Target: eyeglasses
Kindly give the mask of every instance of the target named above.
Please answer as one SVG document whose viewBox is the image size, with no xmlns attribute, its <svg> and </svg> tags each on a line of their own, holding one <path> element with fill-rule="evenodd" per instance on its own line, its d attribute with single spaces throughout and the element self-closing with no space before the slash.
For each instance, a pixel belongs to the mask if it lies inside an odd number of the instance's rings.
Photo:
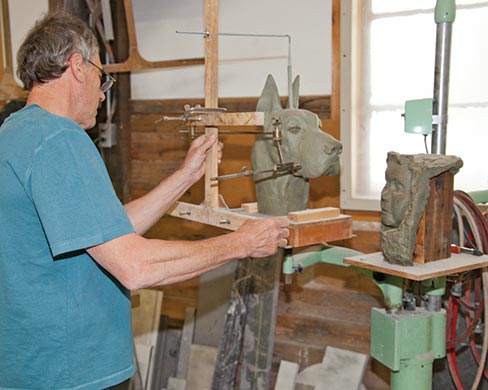
<svg viewBox="0 0 488 390">
<path fill-rule="evenodd" d="M 106 79 L 100 86 L 100 92 L 103 93 L 107 92 L 113 85 L 116 81 L 116 80 L 113 76 L 106 72 L 100 67 L 88 59 L 84 60 L 96 68 L 101 72 L 102 77 L 105 75 Z"/>
</svg>

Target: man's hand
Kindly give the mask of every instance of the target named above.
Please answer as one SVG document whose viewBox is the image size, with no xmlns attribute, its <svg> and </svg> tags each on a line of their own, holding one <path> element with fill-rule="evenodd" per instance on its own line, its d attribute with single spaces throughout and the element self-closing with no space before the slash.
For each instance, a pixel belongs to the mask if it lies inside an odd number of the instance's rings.
<svg viewBox="0 0 488 390">
<path fill-rule="evenodd" d="M 204 135 L 195 139 L 191 144 L 184 161 L 180 168 L 190 180 L 193 183 L 197 182 L 205 173 L 205 160 L 208 152 L 217 141 L 217 137 L 214 135 L 208 136 Z M 221 161 L 223 145 L 221 142 L 218 142 L 218 162 Z"/>
<path fill-rule="evenodd" d="M 289 229 L 288 230 L 289 220 L 284 217 L 273 217 L 246 221 L 236 232 L 242 237 L 243 243 L 245 243 L 248 253 L 247 255 L 251 257 L 262 257 L 272 255 L 276 253 L 279 247 L 284 247 L 288 245 Z"/>
</svg>

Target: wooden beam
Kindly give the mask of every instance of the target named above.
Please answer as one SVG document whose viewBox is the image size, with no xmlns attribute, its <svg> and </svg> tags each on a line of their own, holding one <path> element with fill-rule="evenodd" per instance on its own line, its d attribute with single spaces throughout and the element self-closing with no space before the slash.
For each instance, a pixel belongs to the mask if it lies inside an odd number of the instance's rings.
<svg viewBox="0 0 488 390">
<path fill-rule="evenodd" d="M 204 64 L 204 58 L 193 58 L 157 61 L 148 61 L 143 58 L 138 51 L 132 0 L 124 0 L 125 15 L 126 19 L 129 44 L 129 56 L 126 61 L 120 63 L 105 65 L 104 68 L 105 71 L 111 73 L 127 72 L 148 69 L 175 67 L 196 65 L 200 65 Z"/>
<path fill-rule="evenodd" d="M 430 193 L 416 236 L 416 243 L 413 261 L 415 263 L 425 263 L 447 258 L 451 255 L 450 249 L 452 240 L 452 224 L 453 194 L 454 176 L 449 170 L 431 179 L 429 184 L 430 188 Z"/>
<path fill-rule="evenodd" d="M 214 108 L 218 107 L 218 0 L 205 0 L 205 23 L 207 34 L 205 42 L 205 108 Z M 205 195 L 204 204 L 208 207 L 217 208 L 219 204 L 219 198 L 218 181 L 212 181 L 211 178 L 218 176 L 218 147 L 217 143 L 207 153 L 205 179 Z M 207 136 L 214 135 L 218 138 L 218 129 L 215 127 L 206 127 L 205 132 Z"/>
<path fill-rule="evenodd" d="M 332 0 L 332 29 L 331 33 L 332 37 L 332 79 L 330 105 L 330 119 L 322 120 L 323 128 L 330 134 L 339 139 L 340 137 L 340 68 L 341 56 L 340 45 L 341 23 L 341 0 Z"/>
<path fill-rule="evenodd" d="M 312 221 L 300 222 L 290 222 L 290 236 L 288 240 L 289 247 L 299 247 L 351 238 L 352 236 L 352 217 L 345 215 L 339 215 L 338 217 L 317 219 Z M 198 205 L 182 202 L 177 202 L 168 212 L 169 215 L 234 231 L 248 220 L 261 218 L 270 216 L 254 213 L 247 213 L 242 209 L 211 208 L 203 205 Z"/>
<path fill-rule="evenodd" d="M 339 240 L 352 238 L 352 217 L 345 215 L 339 215 L 338 217 L 330 218 L 325 218 L 321 220 L 308 221 L 298 223 L 290 222 L 290 235 L 288 239 L 289 246 L 294 247 L 302 247 L 322 243 L 331 242 Z"/>
<path fill-rule="evenodd" d="M 190 125 L 200 127 L 204 126 L 211 127 L 225 126 L 230 127 L 243 127 L 252 126 L 252 127 L 264 125 L 264 112 L 239 112 L 235 113 L 229 113 L 207 114 L 203 114 L 199 115 L 200 120 L 196 121 L 191 121 L 187 123 Z"/>
<path fill-rule="evenodd" d="M 320 219 L 338 217 L 340 214 L 340 209 L 333 207 L 323 207 L 325 208 L 312 209 L 308 209 L 299 211 L 289 212 L 288 217 L 290 221 L 297 222 L 302 222 L 316 220 Z"/>
<path fill-rule="evenodd" d="M 250 219 L 256 219 L 264 216 L 253 215 L 235 210 L 220 208 L 214 208 L 183 202 L 177 202 L 168 212 L 170 216 L 186 219 L 192 221 L 214 226 L 234 231 L 238 229 L 243 223 Z"/>
</svg>

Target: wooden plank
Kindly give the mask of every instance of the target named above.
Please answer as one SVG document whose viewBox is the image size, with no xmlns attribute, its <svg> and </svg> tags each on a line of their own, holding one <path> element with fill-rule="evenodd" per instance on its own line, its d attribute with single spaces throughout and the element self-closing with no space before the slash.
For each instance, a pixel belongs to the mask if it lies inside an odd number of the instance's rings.
<svg viewBox="0 0 488 390">
<path fill-rule="evenodd" d="M 241 204 L 241 208 L 247 213 L 257 213 L 258 211 L 258 207 L 257 202 L 253 202 L 251 203 L 245 203 Z"/>
<path fill-rule="evenodd" d="M 135 308 L 140 306 L 140 295 L 136 292 L 131 292 L 130 301 L 131 299 L 131 308 Z"/>
<path fill-rule="evenodd" d="M 163 161 L 159 160 L 153 161 L 145 161 L 133 160 L 131 163 L 131 184 L 136 186 L 145 185 L 144 188 L 151 189 L 163 179 L 173 173 L 180 165 L 180 161 Z"/>
<path fill-rule="evenodd" d="M 203 65 L 204 63 L 204 59 L 199 57 L 197 58 L 191 58 L 156 61 L 146 61 L 138 52 L 133 49 L 131 49 L 129 58 L 122 63 L 103 65 L 104 70 L 109 73 L 117 73 L 130 72 L 150 69 L 171 68 L 188 66 Z"/>
<path fill-rule="evenodd" d="M 205 38 L 205 108 L 214 108 L 218 107 L 218 0 L 205 0 L 205 24 L 208 34 Z M 219 206 L 219 198 L 218 181 L 212 181 L 211 178 L 218 176 L 218 146 L 217 142 L 209 151 L 206 158 L 205 185 L 205 193 L 204 204 L 208 207 L 215 208 Z M 215 127 L 206 127 L 205 132 L 207 136 L 214 135 L 218 138 L 218 129 Z"/>
<path fill-rule="evenodd" d="M 311 245 L 319 243 L 336 241 L 353 237 L 352 236 L 352 220 L 351 216 L 341 215 L 339 217 L 333 218 L 328 218 L 323 220 L 294 223 L 290 223 L 290 235 L 288 241 L 289 246 L 294 247 L 299 247 Z"/>
<path fill-rule="evenodd" d="M 187 137 L 182 137 L 177 134 L 173 134 L 165 132 L 132 132 L 131 139 L 131 156 L 133 160 L 155 161 L 160 160 L 170 161 L 172 163 L 180 163 L 184 160 L 188 146 Z"/>
<path fill-rule="evenodd" d="M 293 350 L 305 347 L 311 347 L 316 348 L 330 345 L 348 349 L 363 353 L 369 353 L 370 330 L 370 326 L 351 322 L 347 322 L 340 320 L 331 320 L 322 317 L 310 316 L 307 317 L 295 315 L 278 315 L 276 325 L 276 343 L 281 345 L 280 349 L 285 349 L 289 347 Z M 290 359 L 292 357 L 288 354 L 280 358 Z"/>
<path fill-rule="evenodd" d="M 177 202 L 168 212 L 168 214 L 175 217 L 183 218 L 189 220 L 223 228 L 229 230 L 236 230 L 245 222 L 250 219 L 255 219 L 260 217 L 236 212 L 229 209 L 219 208 L 209 208 L 202 205 L 196 205 L 191 203 Z"/>
<path fill-rule="evenodd" d="M 352 220 L 350 216 L 340 215 L 340 217 L 296 223 L 290 222 L 290 235 L 288 241 L 289 247 L 297 247 L 345 239 L 352 237 Z M 168 211 L 169 215 L 230 230 L 236 230 L 245 222 L 250 219 L 262 218 L 267 216 L 260 214 L 249 214 L 240 209 L 209 208 L 201 205 L 195 205 L 190 203 L 178 202 Z"/>
<path fill-rule="evenodd" d="M 450 247 L 452 240 L 452 224 L 453 194 L 454 176 L 449 170 L 430 180 L 430 192 L 423 216 L 420 222 L 416 237 L 416 243 L 413 260 L 414 263 L 426 263 L 432 261 L 449 258 L 451 256 Z"/>
<path fill-rule="evenodd" d="M 478 256 L 463 253 L 459 254 L 453 254 L 450 258 L 422 264 L 416 263 L 412 266 L 404 266 L 395 264 L 391 264 L 385 261 L 382 252 L 358 256 L 350 258 L 344 259 L 344 263 L 358 267 L 372 270 L 413 280 L 420 281 L 461 272 L 482 268 L 488 266 L 488 255 Z"/>
<path fill-rule="evenodd" d="M 250 126 L 254 127 L 257 126 L 264 126 L 264 112 L 225 112 L 227 113 L 203 114 L 199 115 L 200 120 L 196 121 L 191 121 L 187 123 L 198 127 L 205 126 L 212 126 L 210 127 L 225 126 L 230 127 L 237 126 L 241 127 Z"/>
<path fill-rule="evenodd" d="M 169 114 L 183 114 L 185 105 L 188 104 L 193 107 L 197 105 L 204 106 L 204 98 L 186 98 L 184 99 L 161 99 L 145 100 L 143 99 L 130 101 L 131 109 L 131 114 L 152 114 L 159 115 L 155 120 L 161 117 L 162 113 Z M 322 119 L 327 119 L 331 117 L 330 109 L 331 97 L 327 95 L 307 96 L 300 96 L 300 108 L 314 112 Z M 227 97 L 219 98 L 219 107 L 225 107 L 230 112 L 252 112 L 256 110 L 258 99 L 257 97 Z M 282 106 L 285 106 L 289 97 L 285 96 L 280 98 Z"/>
<path fill-rule="evenodd" d="M 331 207 L 323 207 L 325 208 L 309 209 L 300 211 L 288 212 L 288 218 L 293 222 L 301 222 L 337 217 L 341 214 L 339 208 Z"/>
</svg>

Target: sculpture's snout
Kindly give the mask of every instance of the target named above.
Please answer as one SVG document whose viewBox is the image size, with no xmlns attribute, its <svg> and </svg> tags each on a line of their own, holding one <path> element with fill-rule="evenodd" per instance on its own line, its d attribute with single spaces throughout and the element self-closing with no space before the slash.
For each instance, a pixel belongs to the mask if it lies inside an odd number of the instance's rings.
<svg viewBox="0 0 488 390">
<path fill-rule="evenodd" d="M 330 156 L 337 156 L 341 154 L 342 152 L 342 145 L 341 143 L 336 141 L 337 140 L 330 140 L 323 145 L 323 149 L 326 154 Z"/>
</svg>

